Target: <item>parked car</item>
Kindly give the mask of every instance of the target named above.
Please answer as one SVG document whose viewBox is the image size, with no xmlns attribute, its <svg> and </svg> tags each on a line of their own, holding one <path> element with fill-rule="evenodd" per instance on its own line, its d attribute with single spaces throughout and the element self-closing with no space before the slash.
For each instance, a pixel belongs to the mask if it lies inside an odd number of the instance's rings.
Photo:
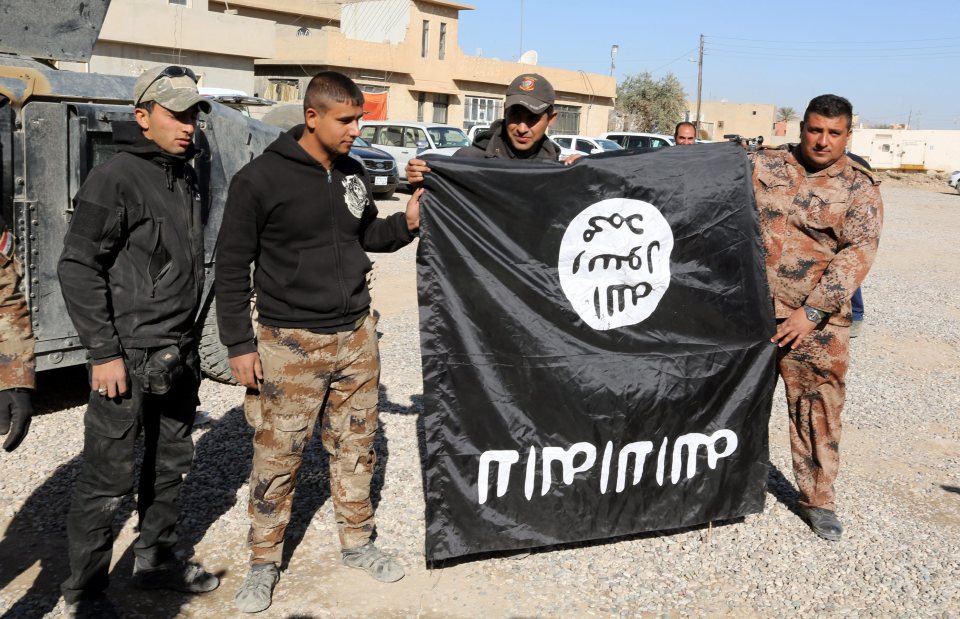
<svg viewBox="0 0 960 619">
<path fill-rule="evenodd" d="M 572 155 L 583 156 L 585 154 L 581 152 L 574 149 L 565 147 L 554 141 L 554 144 L 556 144 L 560 151 L 559 161 L 563 161 Z M 548 137 L 552 141 L 552 139 Z"/>
<path fill-rule="evenodd" d="M 354 141 L 350 155 L 362 161 L 371 177 L 374 196 L 378 199 L 388 199 L 392 197 L 398 185 L 397 166 L 396 162 L 392 156 L 383 150 L 374 147 L 358 136 Z M 262 117 L 262 121 L 283 130 L 287 130 L 303 122 L 304 113 L 302 105 L 292 104 L 284 104 L 276 107 Z"/>
<path fill-rule="evenodd" d="M 250 108 L 256 108 L 272 106 L 277 102 L 265 98 L 249 95 L 245 92 L 240 90 L 209 87 L 200 87 L 199 90 L 200 95 L 223 104 L 239 111 L 248 117 L 251 116 Z"/>
<path fill-rule="evenodd" d="M 608 132 L 600 135 L 601 138 L 608 139 L 615 142 L 624 148 L 660 148 L 675 145 L 673 137 L 668 135 L 637 132 Z"/>
<path fill-rule="evenodd" d="M 960 193 L 960 171 L 955 171 L 950 174 L 948 181 L 948 184 Z"/>
<path fill-rule="evenodd" d="M 358 136 L 354 141 L 349 155 L 361 160 L 370 176 L 373 187 L 374 198 L 384 200 L 392 198 L 399 182 L 396 162 L 392 156 L 383 150 L 374 147 Z"/>
<path fill-rule="evenodd" d="M 405 181 L 405 166 L 410 159 L 425 153 L 452 154 L 461 147 L 470 146 L 471 142 L 460 128 L 446 124 L 405 121 L 374 120 L 361 122 L 360 135 L 365 141 L 390 154 L 396 161 L 399 179 Z"/>
<path fill-rule="evenodd" d="M 490 125 L 488 124 L 478 124 L 470 127 L 467 133 L 468 138 L 472 144 L 475 141 L 476 135 L 479 132 L 486 129 L 489 129 Z"/>
<path fill-rule="evenodd" d="M 610 140 L 602 138 L 594 138 L 578 135 L 551 135 L 550 138 L 555 142 L 562 147 L 571 149 L 581 154 L 590 154 L 623 149 L 620 145 Z"/>
</svg>

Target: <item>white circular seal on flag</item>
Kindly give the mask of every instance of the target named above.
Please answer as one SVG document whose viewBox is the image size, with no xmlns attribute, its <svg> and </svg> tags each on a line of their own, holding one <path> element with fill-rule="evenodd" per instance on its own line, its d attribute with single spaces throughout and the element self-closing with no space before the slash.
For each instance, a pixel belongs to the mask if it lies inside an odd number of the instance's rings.
<svg viewBox="0 0 960 619">
<path fill-rule="evenodd" d="M 665 294 L 670 282 L 670 261 L 674 240 L 669 224 L 657 208 L 648 202 L 624 198 L 615 198 L 601 201 L 588 206 L 571 221 L 562 238 L 559 255 L 558 268 L 562 290 L 581 319 L 596 330 L 608 330 L 641 322 L 652 314 Z"/>
<path fill-rule="evenodd" d="M 345 191 L 344 198 L 349 210 L 353 216 L 360 219 L 367 205 L 368 197 L 366 188 L 362 180 L 357 175 L 347 175 L 342 182 Z"/>
</svg>

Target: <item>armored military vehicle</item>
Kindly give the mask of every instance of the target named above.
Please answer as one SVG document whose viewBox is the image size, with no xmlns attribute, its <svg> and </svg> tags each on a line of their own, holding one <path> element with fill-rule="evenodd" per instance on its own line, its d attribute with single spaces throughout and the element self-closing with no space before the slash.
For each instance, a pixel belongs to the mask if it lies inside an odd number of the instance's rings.
<svg viewBox="0 0 960 619">
<path fill-rule="evenodd" d="M 72 199 L 92 168 L 115 154 L 110 123 L 133 118 L 132 94 L 135 76 L 111 76 L 54 69 L 54 61 L 89 61 L 110 0 L 4 0 L 0 19 L 0 205 L 18 240 L 18 255 L 24 266 L 23 289 L 29 304 L 36 341 L 37 367 L 40 371 L 83 363 L 86 356 L 66 311 L 56 272 L 63 239 L 72 215 Z M 193 161 L 208 199 L 205 208 L 205 237 L 206 285 L 199 315 L 201 360 L 204 372 L 213 379 L 230 381 L 229 365 L 216 328 L 216 307 L 213 286 L 214 250 L 231 175 L 261 152 L 280 131 L 216 102 L 211 113 L 200 117 L 196 141 L 203 153 Z"/>
</svg>

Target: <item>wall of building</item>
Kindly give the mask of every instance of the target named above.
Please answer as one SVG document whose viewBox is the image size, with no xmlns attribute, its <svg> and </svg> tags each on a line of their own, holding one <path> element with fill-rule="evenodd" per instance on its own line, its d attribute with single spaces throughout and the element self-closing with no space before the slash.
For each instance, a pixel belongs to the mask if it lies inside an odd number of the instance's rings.
<svg viewBox="0 0 960 619">
<path fill-rule="evenodd" d="M 760 103 L 741 103 L 722 101 L 702 101 L 700 109 L 701 127 L 707 131 L 707 135 L 700 136 L 713 140 L 723 140 L 724 134 L 737 134 L 749 138 L 763 136 L 765 144 L 770 142 L 772 136 L 775 117 L 775 105 Z M 696 113 L 696 101 L 688 101 L 687 120 L 694 120 Z"/>
<path fill-rule="evenodd" d="M 447 123 L 465 127 L 465 105 L 474 97 L 497 100 L 501 108 L 507 85 L 521 72 L 537 72 L 550 80 L 558 94 L 558 104 L 580 113 L 579 133 L 597 135 L 607 130 L 607 119 L 616 91 L 616 81 L 610 76 L 539 66 L 525 65 L 463 54 L 458 43 L 459 11 L 464 5 L 424 0 L 408 1 L 405 35 L 398 43 L 392 28 L 385 28 L 380 38 L 387 38 L 389 42 L 373 42 L 378 38 L 374 29 L 355 27 L 351 22 L 363 15 L 372 20 L 395 9 L 396 0 L 384 2 L 359 2 L 344 8 L 339 29 L 324 30 L 321 36 L 299 37 L 277 25 L 276 53 L 273 57 L 256 61 L 256 88 L 267 96 L 279 91 L 276 81 L 284 81 L 284 92 L 300 101 L 310 76 L 321 70 L 341 70 L 369 92 L 388 92 L 388 117 L 397 120 L 416 120 L 421 109 L 423 121 L 433 121 L 435 109 L 442 106 L 438 99 L 447 99 Z M 429 23 L 425 55 L 423 47 L 423 23 Z M 443 58 L 440 53 L 441 24 L 445 27 Z M 353 33 L 364 40 L 350 37 L 347 33 Z"/>
<path fill-rule="evenodd" d="M 459 47 L 459 12 L 472 6 L 445 0 L 361 0 L 347 4 L 307 0 L 191 0 L 189 6 L 170 5 L 168 0 L 113 0 L 90 64 L 71 68 L 132 76 L 157 63 L 179 63 L 189 65 L 201 75 L 203 86 L 233 88 L 286 102 L 300 103 L 308 81 L 318 71 L 332 69 L 345 73 L 369 92 L 387 92 L 389 117 L 396 120 L 432 119 L 446 105 L 446 123 L 465 127 L 465 106 L 479 96 L 494 109 L 501 111 L 507 85 L 521 72 L 538 72 L 552 82 L 568 123 L 577 120 L 577 132 L 594 136 L 607 130 L 607 121 L 616 93 L 616 81 L 610 76 L 468 56 Z M 425 54 L 423 48 L 423 22 L 429 23 Z M 150 24 L 147 29 L 132 24 Z"/>
<path fill-rule="evenodd" d="M 960 131 L 956 130 L 861 129 L 855 129 L 848 149 L 866 159 L 876 169 L 906 169 L 948 171 L 960 169 Z"/>
<path fill-rule="evenodd" d="M 124 0 L 111 2 L 98 41 L 126 43 L 171 50 L 192 50 L 227 56 L 236 56 L 248 58 L 269 57 L 274 54 L 273 35 L 273 23 L 262 20 L 208 11 L 206 0 L 194 0 L 192 6 L 171 5 L 165 0 Z"/>
</svg>

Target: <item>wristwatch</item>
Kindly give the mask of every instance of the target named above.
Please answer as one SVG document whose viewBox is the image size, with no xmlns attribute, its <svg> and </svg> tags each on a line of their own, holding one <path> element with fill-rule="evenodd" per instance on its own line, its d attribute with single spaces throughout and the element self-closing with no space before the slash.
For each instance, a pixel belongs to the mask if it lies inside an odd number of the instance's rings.
<svg viewBox="0 0 960 619">
<path fill-rule="evenodd" d="M 827 313 L 804 304 L 803 308 L 806 318 L 812 322 L 819 323 L 829 314 Z"/>
</svg>

